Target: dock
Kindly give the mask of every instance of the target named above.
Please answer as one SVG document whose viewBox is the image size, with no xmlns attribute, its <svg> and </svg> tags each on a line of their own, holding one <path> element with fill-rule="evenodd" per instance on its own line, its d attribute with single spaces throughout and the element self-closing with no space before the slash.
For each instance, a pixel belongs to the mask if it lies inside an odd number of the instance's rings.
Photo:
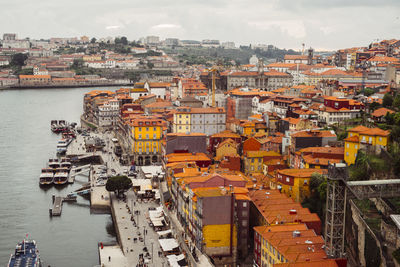
<svg viewBox="0 0 400 267">
<path fill-rule="evenodd" d="M 51 210 L 50 208 L 50 215 L 53 216 L 61 216 L 62 209 L 63 197 L 57 196 L 56 198 L 53 194 L 53 206 Z"/>
</svg>

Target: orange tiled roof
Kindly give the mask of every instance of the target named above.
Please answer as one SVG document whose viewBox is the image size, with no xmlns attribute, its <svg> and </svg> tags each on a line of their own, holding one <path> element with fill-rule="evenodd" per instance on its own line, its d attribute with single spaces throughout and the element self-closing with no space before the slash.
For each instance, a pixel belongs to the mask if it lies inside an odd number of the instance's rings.
<svg viewBox="0 0 400 267">
<path fill-rule="evenodd" d="M 286 169 L 278 170 L 277 173 L 288 176 L 291 176 L 297 178 L 303 178 L 312 177 L 310 176 L 314 173 L 324 174 L 327 174 L 327 170 L 323 169 L 319 169 L 310 168 L 306 169 Z"/>
<path fill-rule="evenodd" d="M 379 117 L 386 116 L 387 113 L 394 114 L 392 113 L 396 113 L 394 111 L 383 107 L 382 108 L 376 109 L 371 115 L 374 117 Z"/>
</svg>

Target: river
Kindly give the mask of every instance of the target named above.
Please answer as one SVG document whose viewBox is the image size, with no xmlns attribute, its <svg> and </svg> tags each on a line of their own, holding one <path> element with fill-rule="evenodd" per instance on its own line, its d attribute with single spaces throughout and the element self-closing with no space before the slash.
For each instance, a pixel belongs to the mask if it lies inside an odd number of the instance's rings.
<svg viewBox="0 0 400 267">
<path fill-rule="evenodd" d="M 45 167 L 47 160 L 55 156 L 57 142 L 61 137 L 50 131 L 50 120 L 55 119 L 64 119 L 70 122 L 78 122 L 83 110 L 83 94 L 96 88 L 69 88 L 62 89 L 0 90 L 0 266 L 5 266 L 18 241 L 22 240 L 28 233 L 30 238 L 36 240 L 45 267 L 49 266 L 64 267 L 70 266 L 85 267 L 95 266 L 99 263 L 97 247 L 98 241 L 111 242 L 116 240 L 111 216 L 107 214 L 91 214 L 89 206 L 89 200 L 79 196 L 77 203 L 64 203 L 61 217 L 49 218 L 49 210 L 53 194 L 63 196 L 77 188 L 87 181 L 87 177 L 81 176 L 77 177 L 75 184 L 60 188 L 51 187 L 46 190 L 40 188 L 38 183 L 41 168 Z M 116 88 L 103 88 L 112 90 Z"/>
</svg>

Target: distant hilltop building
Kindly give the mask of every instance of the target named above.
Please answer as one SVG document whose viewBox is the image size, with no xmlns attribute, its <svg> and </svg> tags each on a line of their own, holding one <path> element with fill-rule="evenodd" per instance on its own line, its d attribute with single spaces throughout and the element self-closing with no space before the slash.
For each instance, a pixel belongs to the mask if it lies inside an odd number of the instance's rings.
<svg viewBox="0 0 400 267">
<path fill-rule="evenodd" d="M 220 41 L 218 40 L 214 40 L 204 39 L 206 40 L 202 40 L 201 45 L 202 43 L 202 46 L 212 47 L 216 47 L 220 46 Z"/>
<path fill-rule="evenodd" d="M 17 39 L 17 34 L 13 33 L 6 33 L 4 34 L 3 35 L 3 41 L 13 41 Z"/>
<path fill-rule="evenodd" d="M 158 36 L 147 36 L 145 39 L 145 44 L 159 44 L 160 40 Z"/>
<path fill-rule="evenodd" d="M 220 44 L 222 45 L 221 46 L 226 49 L 235 49 L 235 43 L 233 42 L 224 42 Z"/>
<path fill-rule="evenodd" d="M 30 44 L 29 40 L 18 40 L 17 38 L 17 34 L 13 33 L 7 33 L 3 35 L 3 40 L 2 44 L 3 48 L 19 48 L 28 49 L 30 48 Z"/>
</svg>

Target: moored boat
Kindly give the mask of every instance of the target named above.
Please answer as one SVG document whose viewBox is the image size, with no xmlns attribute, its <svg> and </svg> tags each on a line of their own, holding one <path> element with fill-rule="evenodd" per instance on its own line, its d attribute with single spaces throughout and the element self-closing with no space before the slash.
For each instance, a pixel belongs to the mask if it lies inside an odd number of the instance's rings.
<svg viewBox="0 0 400 267">
<path fill-rule="evenodd" d="M 51 120 L 51 129 L 53 132 L 57 132 L 58 130 L 58 121 L 56 120 Z"/>
<path fill-rule="evenodd" d="M 58 168 L 54 176 L 53 183 L 56 185 L 62 185 L 67 183 L 68 181 L 69 176 L 69 172 L 68 172 L 67 168 Z"/>
<path fill-rule="evenodd" d="M 53 169 L 53 171 L 54 173 L 56 169 L 60 167 L 60 163 L 57 158 L 53 159 L 49 159 L 48 166 Z"/>
<path fill-rule="evenodd" d="M 41 172 L 39 182 L 40 185 L 49 185 L 53 183 L 54 173 L 53 169 L 51 168 L 45 168 L 41 170 Z"/>
<path fill-rule="evenodd" d="M 68 158 L 62 158 L 61 161 L 60 166 L 61 164 L 61 168 L 66 168 L 69 173 L 72 167 L 72 163 L 69 160 Z"/>
<path fill-rule="evenodd" d="M 24 239 L 23 241 L 18 243 L 15 249 L 14 255 L 12 254 L 10 258 L 7 266 L 10 267 L 16 267 L 20 266 L 29 267 L 40 267 L 42 266 L 39 252 L 37 248 L 36 243 L 34 240 L 26 240 Z"/>
</svg>

